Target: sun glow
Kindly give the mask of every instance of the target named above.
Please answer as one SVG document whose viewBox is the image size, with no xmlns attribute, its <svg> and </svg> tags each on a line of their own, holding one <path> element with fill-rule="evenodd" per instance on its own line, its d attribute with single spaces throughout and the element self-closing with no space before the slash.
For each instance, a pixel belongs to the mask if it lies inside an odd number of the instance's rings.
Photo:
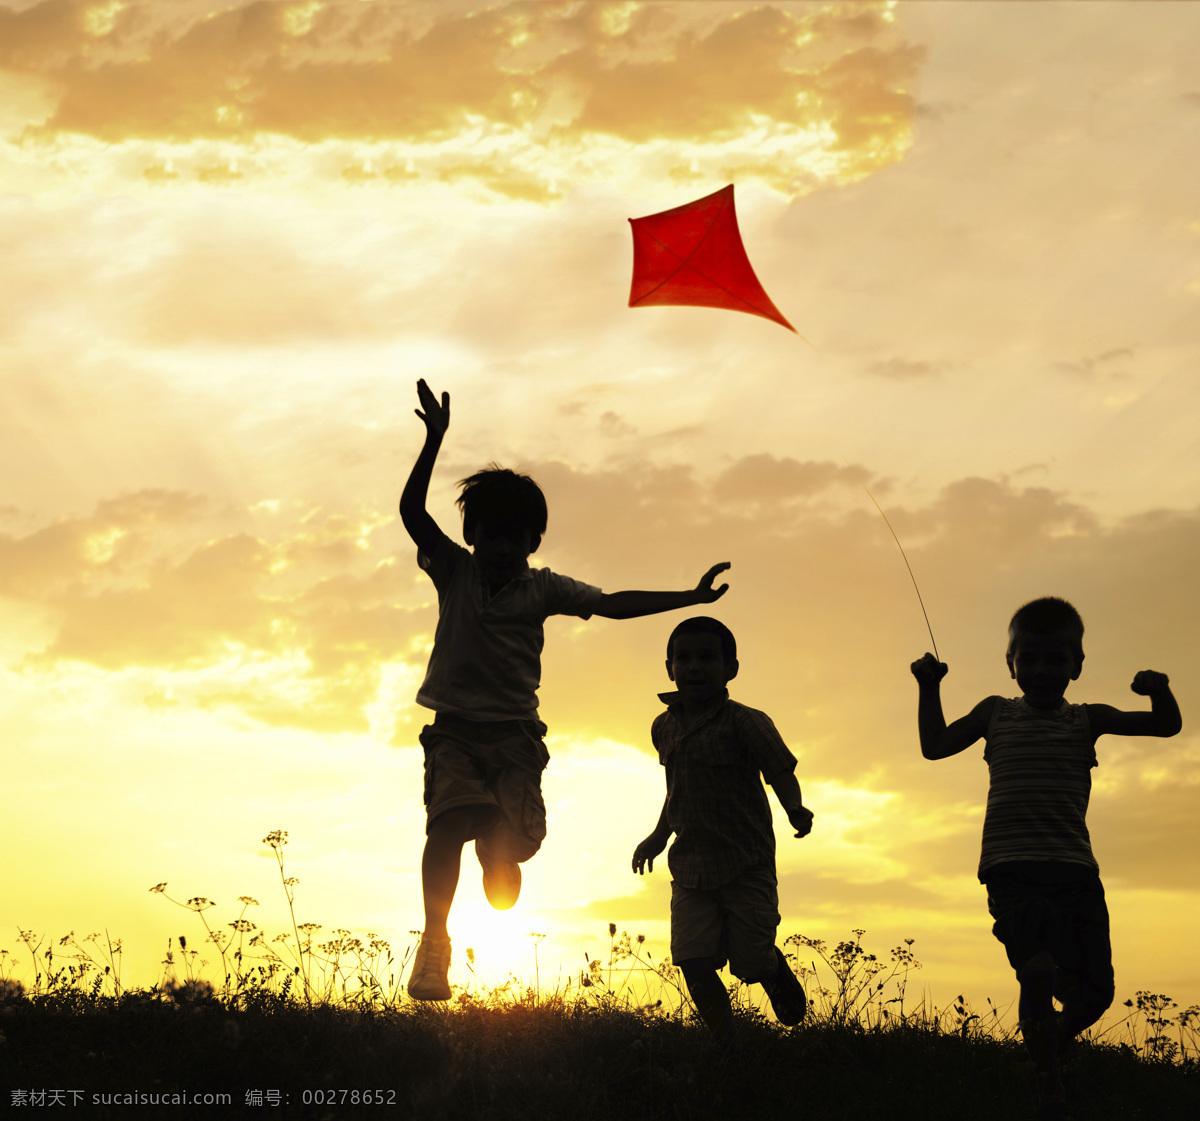
<svg viewBox="0 0 1200 1121">
<path fill-rule="evenodd" d="M 452 982 L 466 985 L 473 983 L 493 988 L 504 983 L 514 976 L 523 982 L 535 980 L 535 949 L 545 933 L 538 928 L 539 918 L 519 905 L 509 911 L 496 911 L 480 896 L 471 899 L 469 890 L 461 888 L 451 916 L 451 934 L 454 945 L 451 973 Z M 470 849 L 464 852 L 464 879 L 471 874 Z"/>
</svg>

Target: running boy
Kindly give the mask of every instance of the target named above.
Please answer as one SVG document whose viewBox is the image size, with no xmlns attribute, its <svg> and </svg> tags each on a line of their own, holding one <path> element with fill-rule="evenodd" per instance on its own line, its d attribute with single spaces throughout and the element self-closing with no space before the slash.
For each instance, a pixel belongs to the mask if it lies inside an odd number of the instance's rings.
<svg viewBox="0 0 1200 1121">
<path fill-rule="evenodd" d="M 1151 711 L 1122 711 L 1104 704 L 1068 704 L 1064 689 L 1082 673 L 1084 624 L 1074 606 L 1056 597 L 1044 597 L 1021 606 L 1010 622 L 1006 662 L 1023 695 L 1012 700 L 992 695 L 947 727 L 938 690 L 948 668 L 928 653 L 910 667 L 920 688 L 918 718 L 922 753 L 926 759 L 943 759 L 961 752 L 983 737 L 990 779 L 978 876 L 987 889 L 994 934 L 1004 946 L 1020 986 L 1018 1017 L 1026 1045 L 1039 1071 L 1039 1094 L 1047 1111 L 1062 1110 L 1066 1097 L 1057 1068 L 1064 1048 L 1074 1036 L 1095 1023 L 1113 1001 L 1114 985 L 1106 903 L 1085 820 L 1091 786 L 1090 769 L 1098 764 L 1094 744 L 1101 735 L 1173 737 L 1181 728 L 1181 716 L 1165 675 L 1148 669 L 1135 674 L 1131 690 L 1150 697 Z M 1062 1013 L 1052 1012 L 1052 996 L 1062 1003 Z"/>
<path fill-rule="evenodd" d="M 733 1051 L 733 1017 L 729 996 L 717 973 L 728 961 L 732 972 L 747 983 L 761 983 L 781 1024 L 797 1025 L 806 1013 L 805 992 L 774 941 L 779 915 L 771 809 L 759 773 L 771 784 L 798 838 L 811 832 L 813 815 L 804 805 L 794 771 L 796 761 L 767 715 L 729 699 L 727 684 L 739 671 L 735 637 L 724 624 L 710 617 L 695 617 L 679 623 L 667 642 L 666 672 L 678 689 L 659 696 L 669 707 L 654 720 L 651 735 L 666 775 L 667 795 L 655 830 L 635 848 L 631 866 L 639 875 L 650 869 L 674 832 L 676 838 L 667 857 L 672 875 L 671 956 L 683 973 L 692 1001 L 722 1050 Z"/>
<path fill-rule="evenodd" d="M 547 526 L 547 507 L 542 492 L 531 478 L 492 466 L 464 480 L 458 502 L 463 512 L 463 536 L 473 553 L 450 541 L 424 507 L 431 473 L 451 416 L 448 392 L 439 401 L 422 379 L 417 385 L 426 438 L 400 499 L 400 515 L 438 592 L 439 616 L 427 673 L 416 700 L 437 714 L 419 737 L 424 748 L 427 837 L 422 862 L 425 925 L 408 985 L 409 995 L 421 1000 L 449 1000 L 450 941 L 446 923 L 459 878 L 462 847 L 472 840 L 482 868 L 484 892 L 492 906 L 503 910 L 515 904 L 521 885 L 520 864 L 536 854 L 547 832 L 540 782 L 548 757 L 537 706 L 544 619 L 553 614 L 629 618 L 715 601 L 729 586 L 712 587 L 715 576 L 730 564 L 713 565 L 694 590 L 675 592 L 627 591 L 603 595 L 600 589 L 528 564 Z"/>
</svg>

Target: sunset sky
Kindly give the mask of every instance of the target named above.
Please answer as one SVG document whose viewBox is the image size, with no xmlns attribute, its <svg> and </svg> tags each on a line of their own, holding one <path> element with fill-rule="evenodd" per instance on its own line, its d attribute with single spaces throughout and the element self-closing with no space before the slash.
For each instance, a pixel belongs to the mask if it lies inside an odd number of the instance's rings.
<svg viewBox="0 0 1200 1121">
<path fill-rule="evenodd" d="M 814 832 L 797 842 L 777 809 L 782 937 L 795 932 L 837 941 L 858 927 L 875 953 L 911 936 L 932 998 L 1010 1001 L 1016 991 L 975 875 L 988 777 L 981 746 L 938 764 L 920 758 L 910 663 L 931 645 L 901 553 L 861 485 L 871 488 L 905 546 L 949 674 L 942 691 L 950 718 L 992 693 L 1016 694 L 1003 660 L 1008 617 L 1030 597 L 1065 595 L 1084 615 L 1086 666 L 1067 698 L 1144 708 L 1128 683 L 1141 668 L 1170 673 L 1185 727 L 1173 740 L 1101 739 L 1089 820 L 1111 907 L 1118 1002 L 1143 988 L 1200 1003 L 1200 735 L 1200 192 L 1200 3 L 604 3 L 598 2 L 0 0 L 0 714 L 6 806 L 0 822 L 0 948 L 23 952 L 16 929 L 122 937 L 127 984 L 153 984 L 169 937 L 201 938 L 198 921 L 147 889 L 216 900 L 210 920 L 232 922 L 243 894 L 261 901 L 247 916 L 274 934 L 290 925 L 266 833 L 285 828 L 299 919 L 382 936 L 399 949 L 422 924 L 419 866 L 424 827 L 418 689 L 436 620 L 436 597 L 395 510 L 422 436 L 414 382 L 451 392 L 453 416 L 428 503 L 444 530 L 459 534 L 454 482 L 492 460 L 530 472 L 546 491 L 551 519 L 538 562 L 607 589 L 691 587 L 711 563 L 730 560 L 730 593 L 712 610 L 736 631 L 742 663 L 733 696 L 770 714 L 794 752 Z M 631 850 L 655 823 L 665 787 L 648 739 L 674 614 L 633 621 L 550 619 L 540 694 L 552 760 L 544 780 L 551 830 L 513 913 L 489 912 L 471 853 L 451 922 L 457 981 L 468 945 L 485 973 L 530 972 L 536 930 L 542 972 L 569 974 L 606 946 L 610 920 L 666 954 L 670 887 L 665 861 L 643 880 L 630 873 Z M 771 298 L 812 346 L 765 319 L 703 308 L 628 308 L 632 218 L 679 205 L 731 183 L 750 259 Z"/>
</svg>

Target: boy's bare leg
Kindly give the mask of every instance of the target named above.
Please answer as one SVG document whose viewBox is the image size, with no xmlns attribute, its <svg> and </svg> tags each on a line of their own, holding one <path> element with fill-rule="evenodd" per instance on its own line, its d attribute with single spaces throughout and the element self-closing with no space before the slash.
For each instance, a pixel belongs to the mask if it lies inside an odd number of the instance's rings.
<svg viewBox="0 0 1200 1121">
<path fill-rule="evenodd" d="M 1055 980 L 1055 964 L 1050 952 L 1044 949 L 1039 951 L 1028 960 L 1017 973 L 1020 990 L 1018 1013 L 1020 1022 L 1043 1020 L 1052 1011 L 1052 998 Z"/>
<path fill-rule="evenodd" d="M 422 880 L 425 914 L 425 937 L 448 938 L 447 920 L 459 879 L 463 846 L 480 835 L 494 816 L 494 809 L 484 806 L 467 806 L 449 810 L 441 814 L 430 823 L 422 860 Z"/>
<path fill-rule="evenodd" d="M 1059 1059 L 1062 1025 L 1058 1016 L 1053 1015 L 1052 1000 L 1056 975 L 1054 959 L 1047 949 L 1035 953 L 1017 972 L 1020 989 L 1018 1015 L 1025 1045 L 1037 1069 L 1039 1106 L 1043 1117 L 1056 1117 L 1062 1115 L 1066 1107 L 1066 1093 L 1059 1071 Z"/>
<path fill-rule="evenodd" d="M 677 964 L 683 973 L 689 994 L 699 1013 L 719 1045 L 728 1046 L 732 1043 L 733 1017 L 729 996 L 718 975 L 713 957 L 688 959 Z"/>
</svg>

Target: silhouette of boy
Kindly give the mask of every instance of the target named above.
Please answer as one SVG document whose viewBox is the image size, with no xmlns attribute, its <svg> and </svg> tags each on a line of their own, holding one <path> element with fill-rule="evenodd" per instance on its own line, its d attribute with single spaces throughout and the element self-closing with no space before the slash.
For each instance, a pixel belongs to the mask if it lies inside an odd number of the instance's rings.
<svg viewBox="0 0 1200 1121">
<path fill-rule="evenodd" d="M 771 808 L 759 774 L 772 786 L 799 838 L 811 832 L 813 815 L 804 805 L 794 770 L 796 761 L 767 715 L 729 699 L 727 684 L 739 671 L 735 637 L 725 625 L 710 617 L 695 617 L 682 622 L 672 631 L 667 647 L 666 670 L 678 691 L 659 695 L 668 708 L 653 721 L 651 735 L 666 775 L 667 795 L 655 830 L 635 848 L 631 866 L 639 875 L 650 869 L 674 832 L 668 860 L 672 876 L 671 955 L 684 976 L 692 1001 L 723 1052 L 733 1050 L 733 1017 L 729 996 L 716 971 L 726 964 L 743 982 L 763 984 L 780 1023 L 797 1025 L 807 1012 L 804 990 L 774 942 L 779 916 Z"/>
<path fill-rule="evenodd" d="M 949 668 L 927 653 L 910 667 L 919 684 L 919 732 L 923 757 L 936 760 L 958 754 L 983 737 L 990 778 L 978 876 L 987 889 L 994 934 L 1004 946 L 1020 985 L 1019 1022 L 1026 1045 L 1039 1071 L 1038 1090 L 1044 1112 L 1053 1115 L 1065 1109 L 1065 1093 L 1058 1069 L 1064 1049 L 1073 1037 L 1096 1022 L 1113 1001 L 1114 987 L 1107 907 L 1085 820 L 1091 786 L 1090 770 L 1097 765 L 1095 742 L 1102 734 L 1171 737 L 1181 729 L 1181 718 L 1166 675 L 1148 669 L 1135 674 L 1131 689 L 1151 699 L 1151 711 L 1122 711 L 1104 704 L 1068 704 L 1063 697 L 1068 684 L 1081 675 L 1084 625 L 1074 606 L 1057 597 L 1044 597 L 1023 605 L 1011 619 L 1006 660 L 1023 695 L 1014 699 L 990 696 L 947 727 L 940 702 L 940 682 Z M 1053 1011 L 1052 996 L 1063 1004 L 1060 1014 Z"/>
<path fill-rule="evenodd" d="M 600 589 L 528 564 L 547 527 L 545 496 L 531 478 L 493 466 L 464 480 L 458 502 L 463 512 L 463 536 L 472 553 L 448 539 L 425 508 L 429 480 L 451 416 L 448 392 L 439 401 L 422 379 L 417 386 L 426 438 L 398 505 L 404 526 L 418 548 L 418 563 L 428 572 L 438 592 L 439 616 L 427 672 L 416 701 L 437 713 L 419 736 L 424 749 L 427 838 L 421 863 L 425 924 L 407 989 L 412 998 L 448 1001 L 451 945 L 446 923 L 459 878 L 462 847 L 472 840 L 482 868 L 484 892 L 493 907 L 506 910 L 516 902 L 522 884 L 519 864 L 533 857 L 546 835 L 546 812 L 539 784 L 548 758 L 537 703 L 544 620 L 553 613 L 623 619 L 716 601 L 729 585 L 713 588 L 713 580 L 729 563 L 712 566 L 693 590 L 674 592 L 626 591 L 604 595 Z"/>
</svg>

